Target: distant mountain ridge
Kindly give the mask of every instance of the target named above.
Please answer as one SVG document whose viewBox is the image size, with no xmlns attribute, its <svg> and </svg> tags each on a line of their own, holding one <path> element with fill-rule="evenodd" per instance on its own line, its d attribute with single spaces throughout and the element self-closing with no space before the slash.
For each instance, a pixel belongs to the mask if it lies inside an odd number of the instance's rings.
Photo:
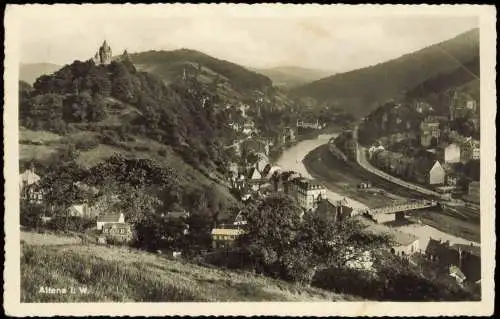
<svg viewBox="0 0 500 319">
<path fill-rule="evenodd" d="M 274 85 L 290 88 L 310 82 L 318 80 L 325 77 L 333 74 L 335 72 L 332 71 L 313 69 L 304 68 L 296 66 L 277 66 L 279 67 L 267 68 L 249 68 L 252 70 L 267 76 L 272 80 Z"/>
<path fill-rule="evenodd" d="M 479 29 L 473 29 L 448 40 L 386 62 L 356 70 L 331 76 L 296 88 L 291 91 L 293 96 L 301 98 L 312 98 L 321 103 L 337 103 L 342 108 L 349 111 L 354 115 L 360 117 L 369 113 L 380 103 L 392 98 L 396 98 L 404 96 L 406 92 L 413 89 L 423 82 L 443 74 L 449 73 L 456 70 L 459 66 L 469 64 L 479 57 Z"/>
<path fill-rule="evenodd" d="M 63 66 L 57 64 L 49 63 L 27 63 L 25 64 L 20 64 L 19 75 L 20 80 L 30 84 L 30 85 L 34 84 L 35 80 L 39 77 L 43 75 L 48 75 L 53 73 L 61 68 Z"/>
</svg>

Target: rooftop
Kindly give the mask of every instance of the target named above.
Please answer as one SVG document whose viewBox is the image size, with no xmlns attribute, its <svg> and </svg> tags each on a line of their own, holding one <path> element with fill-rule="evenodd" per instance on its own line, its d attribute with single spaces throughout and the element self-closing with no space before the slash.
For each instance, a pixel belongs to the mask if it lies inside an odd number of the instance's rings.
<svg viewBox="0 0 500 319">
<path fill-rule="evenodd" d="M 404 246 L 409 245 L 413 243 L 418 240 L 418 237 L 407 233 L 404 233 L 393 228 L 380 224 L 367 221 L 367 230 L 375 234 L 387 234 L 391 236 L 395 244 L 399 246 Z"/>
<path fill-rule="evenodd" d="M 122 214 L 120 213 L 110 213 L 103 215 L 99 216 L 97 221 L 100 222 L 119 222 L 120 218 Z"/>
<path fill-rule="evenodd" d="M 293 183 L 304 189 L 310 190 L 317 189 L 321 189 L 326 188 L 318 181 L 313 179 L 309 179 L 302 177 L 297 178 L 293 179 Z"/>
<path fill-rule="evenodd" d="M 211 232 L 212 235 L 223 235 L 234 236 L 238 236 L 244 233 L 244 230 L 240 228 L 213 228 Z"/>
</svg>

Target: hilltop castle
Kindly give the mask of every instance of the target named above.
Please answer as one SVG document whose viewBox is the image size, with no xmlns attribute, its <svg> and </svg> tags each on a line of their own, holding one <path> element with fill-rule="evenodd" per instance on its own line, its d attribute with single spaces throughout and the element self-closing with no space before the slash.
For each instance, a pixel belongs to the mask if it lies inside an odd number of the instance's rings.
<svg viewBox="0 0 500 319">
<path fill-rule="evenodd" d="M 111 63 L 112 55 L 112 51 L 106 40 L 105 40 L 102 45 L 96 53 L 92 60 L 93 60 L 96 65 L 106 65 L 110 63 Z"/>
</svg>

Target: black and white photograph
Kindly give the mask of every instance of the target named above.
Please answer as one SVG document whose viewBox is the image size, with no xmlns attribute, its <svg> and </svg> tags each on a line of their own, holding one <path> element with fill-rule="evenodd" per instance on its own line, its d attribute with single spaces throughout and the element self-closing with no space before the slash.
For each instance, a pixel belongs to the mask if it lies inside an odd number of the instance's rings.
<svg viewBox="0 0 500 319">
<path fill-rule="evenodd" d="M 492 314 L 494 294 L 495 214 L 496 93 L 495 89 L 496 13 L 494 6 L 462 5 L 446 6 L 338 5 L 89 5 L 7 5 L 6 13 L 4 144 L 6 264 L 5 289 L 12 315 L 88 315 L 209 314 L 436 315 Z M 420 302 L 443 302 L 425 308 Z"/>
</svg>

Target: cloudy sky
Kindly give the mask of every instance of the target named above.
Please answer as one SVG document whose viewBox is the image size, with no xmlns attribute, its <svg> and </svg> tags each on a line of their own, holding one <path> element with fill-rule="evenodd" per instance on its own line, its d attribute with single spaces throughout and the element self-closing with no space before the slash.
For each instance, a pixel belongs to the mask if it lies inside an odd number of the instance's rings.
<svg viewBox="0 0 500 319">
<path fill-rule="evenodd" d="M 92 56 L 105 38 L 110 44 L 114 53 L 121 53 L 125 48 L 130 52 L 187 48 L 199 50 L 216 57 L 244 65 L 261 68 L 280 66 L 294 66 L 335 71 L 345 71 L 382 62 L 450 38 L 478 26 L 478 19 L 468 11 L 437 10 L 435 6 L 431 11 L 419 9 L 401 11 L 378 7 L 368 10 L 360 6 L 352 7 L 319 6 L 290 8 L 245 6 L 236 8 L 228 6 L 179 7 L 163 6 L 66 6 L 25 7 L 18 16 L 20 58 L 23 63 L 46 62 L 65 64 L 77 60 L 86 60 Z"/>
</svg>

